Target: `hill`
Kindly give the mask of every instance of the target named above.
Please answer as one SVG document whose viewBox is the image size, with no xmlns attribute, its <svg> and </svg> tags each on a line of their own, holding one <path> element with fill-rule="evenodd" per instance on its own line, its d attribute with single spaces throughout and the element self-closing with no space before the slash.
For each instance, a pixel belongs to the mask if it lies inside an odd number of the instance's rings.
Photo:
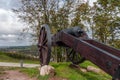
<svg viewBox="0 0 120 80">
<path fill-rule="evenodd" d="M 39 63 L 39 61 L 38 60 L 25 55 L 17 53 L 10 53 L 0 52 L 0 62 L 18 62 L 19 63 L 22 59 L 24 62 L 25 63 Z"/>
</svg>

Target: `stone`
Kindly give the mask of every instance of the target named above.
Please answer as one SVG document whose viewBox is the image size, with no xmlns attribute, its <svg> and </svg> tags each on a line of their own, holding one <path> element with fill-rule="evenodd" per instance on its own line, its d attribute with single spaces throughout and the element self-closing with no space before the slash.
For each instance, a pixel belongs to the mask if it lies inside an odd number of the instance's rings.
<svg viewBox="0 0 120 80">
<path fill-rule="evenodd" d="M 53 67 L 49 65 L 45 65 L 41 67 L 40 70 L 40 75 L 43 76 L 47 75 L 54 76 L 55 75 L 55 71 L 54 67 Z"/>
<path fill-rule="evenodd" d="M 87 70 L 83 68 L 80 68 L 81 71 L 85 73 L 87 72 Z"/>
<path fill-rule="evenodd" d="M 87 69 L 87 71 L 89 71 L 97 73 L 101 73 L 102 71 L 99 69 L 92 66 L 88 66 Z"/>
</svg>

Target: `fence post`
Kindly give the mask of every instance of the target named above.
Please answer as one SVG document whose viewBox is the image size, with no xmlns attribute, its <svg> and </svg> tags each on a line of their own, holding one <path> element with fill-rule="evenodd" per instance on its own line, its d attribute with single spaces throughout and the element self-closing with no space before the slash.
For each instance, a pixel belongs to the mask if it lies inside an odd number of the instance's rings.
<svg viewBox="0 0 120 80">
<path fill-rule="evenodd" d="M 23 65 L 23 60 L 21 60 L 20 62 L 20 66 L 22 69 Z"/>
</svg>

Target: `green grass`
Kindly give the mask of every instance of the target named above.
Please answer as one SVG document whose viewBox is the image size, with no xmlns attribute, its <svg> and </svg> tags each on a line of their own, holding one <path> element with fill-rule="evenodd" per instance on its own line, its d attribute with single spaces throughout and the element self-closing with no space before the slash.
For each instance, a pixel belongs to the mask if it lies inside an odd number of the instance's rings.
<svg viewBox="0 0 120 80">
<path fill-rule="evenodd" d="M 111 78 L 109 75 L 100 73 L 99 74 L 92 72 L 88 72 L 84 73 L 79 70 L 70 68 L 69 65 L 71 63 L 57 63 L 59 64 L 55 64 L 51 65 L 54 66 L 57 72 L 57 76 L 63 77 L 68 79 L 71 80 L 80 80 L 78 79 L 85 80 L 107 80 Z M 80 65 L 86 67 L 88 66 L 86 65 L 90 65 L 95 66 L 95 65 L 88 61 L 87 61 L 82 64 Z"/>
<path fill-rule="evenodd" d="M 111 80 L 111 76 L 109 76 L 109 75 L 105 73 L 101 73 L 87 72 L 84 73 L 77 69 L 74 69 L 69 67 L 70 63 L 64 63 L 66 62 L 62 63 L 53 63 L 49 64 L 51 65 L 55 68 L 56 72 L 56 73 L 55 77 L 62 78 L 69 80 Z M 36 77 L 40 80 L 49 80 L 50 77 L 47 75 L 43 77 L 41 76 L 39 76 L 39 70 L 37 68 L 33 68 L 27 69 L 28 68 L 24 68 L 22 69 L 21 70 L 21 71 L 27 73 L 28 75 L 32 77 Z M 82 67 L 87 67 L 87 65 L 90 65 L 95 66 L 95 65 L 88 61 L 86 61 L 80 65 L 84 66 Z"/>
<path fill-rule="evenodd" d="M 40 80 L 48 80 L 49 76 L 48 75 L 44 76 L 40 76 L 39 73 L 40 75 L 38 68 L 21 68 L 20 71 L 25 73 L 29 75 L 31 78 L 34 77 L 35 77 Z"/>
<path fill-rule="evenodd" d="M 31 59 L 21 59 L 23 58 L 19 59 L 21 58 L 15 58 L 8 55 L 6 55 L 10 53 L 5 54 L 7 53 L 0 52 L 0 62 L 14 62 L 18 63 L 22 60 L 23 60 L 24 63 L 35 63 L 39 64 L 39 61 L 37 60 L 31 60 L 33 59 L 29 60 Z"/>
</svg>

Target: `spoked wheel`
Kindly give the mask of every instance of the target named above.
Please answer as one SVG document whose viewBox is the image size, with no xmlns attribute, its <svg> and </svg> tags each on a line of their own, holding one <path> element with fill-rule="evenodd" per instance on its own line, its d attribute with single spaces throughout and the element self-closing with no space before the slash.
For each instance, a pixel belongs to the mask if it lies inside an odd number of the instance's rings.
<svg viewBox="0 0 120 80">
<path fill-rule="evenodd" d="M 74 50 L 69 48 L 70 49 L 67 48 L 66 50 L 68 59 L 70 59 L 68 60 L 72 62 L 72 63 L 77 65 L 85 61 L 85 58 L 80 55 L 80 54 L 75 52 Z"/>
<path fill-rule="evenodd" d="M 51 53 L 50 55 L 51 51 L 51 35 L 50 31 L 49 26 L 45 24 L 46 25 L 42 25 L 42 27 L 41 27 L 39 36 L 38 43 L 39 54 L 40 62 L 41 66 L 46 65 L 48 65 L 50 61 L 50 59 Z"/>
</svg>

